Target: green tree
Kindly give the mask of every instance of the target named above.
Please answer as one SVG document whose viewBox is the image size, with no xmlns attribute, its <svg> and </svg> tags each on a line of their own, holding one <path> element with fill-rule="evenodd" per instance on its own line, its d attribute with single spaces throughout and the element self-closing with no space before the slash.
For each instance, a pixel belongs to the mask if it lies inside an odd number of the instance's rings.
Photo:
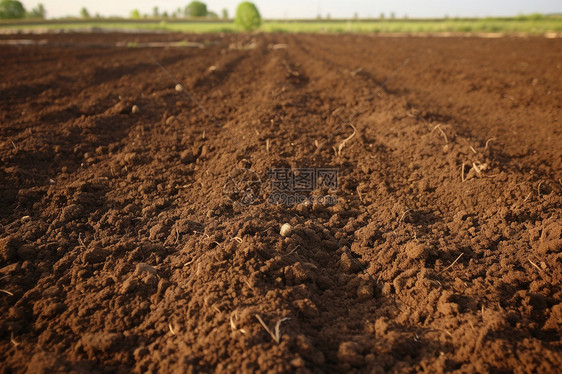
<svg viewBox="0 0 562 374">
<path fill-rule="evenodd" d="M 141 15 L 138 9 L 135 9 L 131 11 L 130 18 L 133 19 L 140 19 L 141 17 Z"/>
<path fill-rule="evenodd" d="M 43 4 L 41 3 L 39 3 L 36 7 L 32 9 L 28 16 L 31 18 L 38 18 L 45 19 L 46 17 L 46 11 Z"/>
<path fill-rule="evenodd" d="M 153 9 L 153 17 L 158 18 L 160 16 L 159 11 L 158 5 L 157 7 L 156 5 Z"/>
<path fill-rule="evenodd" d="M 184 13 L 186 17 L 206 17 L 208 13 L 207 6 L 206 4 L 199 1 L 193 1 L 185 7 Z"/>
<path fill-rule="evenodd" d="M 90 15 L 88 11 L 84 6 L 80 11 L 80 16 L 83 18 L 90 18 Z"/>
<path fill-rule="evenodd" d="M 229 17 L 228 10 L 225 8 L 224 8 L 221 13 L 222 14 L 222 18 L 224 19 L 228 19 Z"/>
<path fill-rule="evenodd" d="M 257 8 L 253 3 L 245 1 L 239 4 L 236 11 L 235 24 L 245 30 L 254 30 L 258 28 L 261 24 L 261 16 Z"/>
<path fill-rule="evenodd" d="M 218 14 L 216 12 L 212 11 L 208 11 L 207 13 L 207 17 L 210 18 L 216 18 L 214 19 L 218 18 Z"/>
<path fill-rule="evenodd" d="M 21 2 L 14 0 L 0 0 L 0 19 L 13 19 L 24 18 L 26 14 L 25 9 Z"/>
</svg>

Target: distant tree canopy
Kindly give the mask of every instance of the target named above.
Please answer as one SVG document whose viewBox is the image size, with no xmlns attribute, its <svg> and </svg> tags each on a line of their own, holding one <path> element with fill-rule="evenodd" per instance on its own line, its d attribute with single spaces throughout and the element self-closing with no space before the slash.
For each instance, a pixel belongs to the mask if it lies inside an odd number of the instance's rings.
<svg viewBox="0 0 562 374">
<path fill-rule="evenodd" d="M 33 8 L 29 14 L 29 17 L 32 18 L 38 18 L 45 19 L 46 17 L 46 11 L 43 4 L 41 3 L 40 3 L 34 8 Z"/>
<path fill-rule="evenodd" d="M 84 6 L 80 11 L 80 16 L 83 18 L 90 18 L 90 15 L 88 11 Z"/>
<path fill-rule="evenodd" d="M 138 9 L 133 9 L 135 10 L 131 11 L 130 18 L 133 19 L 140 19 L 141 17 L 141 15 Z"/>
<path fill-rule="evenodd" d="M 519 15 L 515 18 L 518 20 L 532 20 L 537 21 L 543 19 L 544 19 L 544 15 L 540 13 L 532 13 L 534 14 L 524 15 Z"/>
<path fill-rule="evenodd" d="M 185 7 L 184 11 L 184 15 L 187 17 L 206 17 L 208 14 L 207 6 L 206 4 L 199 1 L 193 1 Z"/>
<path fill-rule="evenodd" d="M 241 28 L 248 31 L 257 29 L 261 24 L 261 16 L 257 8 L 253 3 L 245 1 L 239 4 L 236 11 L 235 22 Z"/>
<path fill-rule="evenodd" d="M 222 10 L 221 15 L 222 13 L 222 18 L 224 19 L 228 19 L 229 17 L 228 11 L 226 8 Z"/>
<path fill-rule="evenodd" d="M 14 0 L 0 0 L 0 19 L 17 19 L 26 17 L 26 12 L 24 7 L 21 2 Z"/>
</svg>

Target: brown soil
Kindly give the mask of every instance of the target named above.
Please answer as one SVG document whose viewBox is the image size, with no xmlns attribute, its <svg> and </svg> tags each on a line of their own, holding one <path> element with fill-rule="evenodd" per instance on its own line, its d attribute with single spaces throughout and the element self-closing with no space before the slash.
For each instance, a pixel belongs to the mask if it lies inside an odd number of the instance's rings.
<svg viewBox="0 0 562 374">
<path fill-rule="evenodd" d="M 349 35 L 71 35 L 19 37 L 49 40 L 41 45 L 2 45 L 0 80 L 0 312 L 0 367 L 2 372 L 210 372 L 320 372 L 447 371 L 478 372 L 553 372 L 562 366 L 562 195 L 562 39 L 390 38 Z M 309 195 L 335 194 L 337 205 L 273 205 L 266 202 L 267 187 L 253 205 L 232 202 L 222 189 L 231 170 L 250 168 L 264 181 L 268 169 L 330 167 L 340 171 L 337 191 L 314 190 Z M 117 48 L 116 42 L 182 41 L 204 42 L 205 48 Z M 153 62 L 151 56 L 188 90 L 175 91 L 176 83 Z M 279 229 L 284 222 L 293 225 L 292 234 L 282 238 Z M 376 90 L 406 59 L 410 58 L 382 90 Z M 267 332 L 256 316 L 274 333 L 279 320 L 279 343 Z M 198 99 L 213 120 L 190 99 L 188 92 Z M 337 154 L 342 141 L 353 133 L 357 132 Z"/>
</svg>

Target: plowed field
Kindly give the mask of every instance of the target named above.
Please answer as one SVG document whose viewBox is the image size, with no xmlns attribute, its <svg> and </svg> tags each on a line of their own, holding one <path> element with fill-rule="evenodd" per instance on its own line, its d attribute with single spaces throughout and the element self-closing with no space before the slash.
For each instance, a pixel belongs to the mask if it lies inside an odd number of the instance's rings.
<svg viewBox="0 0 562 374">
<path fill-rule="evenodd" d="M 69 34 L 15 37 L 35 42 L 6 43 L 11 36 L 2 36 L 0 82 L 0 370 L 4 372 L 377 372 L 554 372 L 562 367 L 562 123 L 562 41 L 539 38 L 443 38 L 268 34 L 190 35 L 172 34 Z M 178 42 L 154 47 L 147 42 Z M 285 222 L 292 230 L 279 234 Z"/>
</svg>

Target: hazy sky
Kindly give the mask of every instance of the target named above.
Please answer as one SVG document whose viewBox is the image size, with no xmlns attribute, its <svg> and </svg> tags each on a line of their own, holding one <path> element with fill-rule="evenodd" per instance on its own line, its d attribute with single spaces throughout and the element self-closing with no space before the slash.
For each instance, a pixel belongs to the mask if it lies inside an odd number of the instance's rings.
<svg viewBox="0 0 562 374">
<path fill-rule="evenodd" d="M 407 16 L 412 17 L 440 17 L 447 15 L 451 17 L 460 16 L 468 17 L 477 16 L 511 16 L 519 14 L 540 13 L 562 13 L 562 0 L 536 0 L 532 1 L 516 0 L 470 0 L 466 1 L 450 0 L 383 0 L 379 1 L 357 0 L 256 0 L 254 1 L 264 18 L 314 18 L 319 14 L 325 16 L 329 13 L 334 18 L 352 17 L 356 13 L 361 17 L 378 17 L 381 12 L 387 15 L 394 11 L 397 17 Z M 82 7 L 86 7 L 91 14 L 128 16 L 133 8 L 137 8 L 143 13 L 152 13 L 153 6 L 158 6 L 161 12 L 166 11 L 170 13 L 179 7 L 184 7 L 192 0 L 49 0 L 19 0 L 29 9 L 33 8 L 37 3 L 42 2 L 45 6 L 49 17 L 57 17 L 71 15 L 77 15 Z M 225 8 L 233 15 L 236 7 L 242 0 L 210 0 L 204 1 L 209 9 L 218 13 Z"/>
</svg>

